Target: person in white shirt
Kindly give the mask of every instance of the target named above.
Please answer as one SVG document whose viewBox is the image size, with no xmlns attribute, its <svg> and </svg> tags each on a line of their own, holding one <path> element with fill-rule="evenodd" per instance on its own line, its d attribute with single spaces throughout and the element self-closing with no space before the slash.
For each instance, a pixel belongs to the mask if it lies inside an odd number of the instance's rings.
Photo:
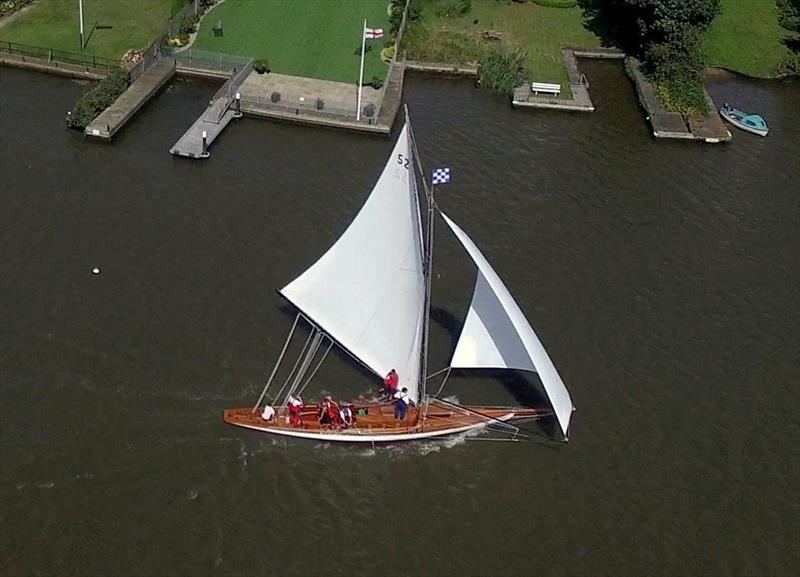
<svg viewBox="0 0 800 577">
<path fill-rule="evenodd" d="M 403 421 L 405 418 L 408 406 L 412 403 L 406 387 L 404 387 L 399 391 L 398 391 L 393 395 L 395 403 L 395 420 Z"/>
<path fill-rule="evenodd" d="M 261 416 L 263 420 L 270 422 L 274 419 L 275 415 L 275 409 L 269 405 L 265 405 L 264 409 Z"/>
</svg>

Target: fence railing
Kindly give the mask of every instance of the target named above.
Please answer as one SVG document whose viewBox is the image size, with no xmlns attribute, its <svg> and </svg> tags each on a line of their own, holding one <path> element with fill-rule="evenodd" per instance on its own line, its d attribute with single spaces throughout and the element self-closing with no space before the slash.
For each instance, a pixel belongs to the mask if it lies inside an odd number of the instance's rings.
<svg viewBox="0 0 800 577">
<path fill-rule="evenodd" d="M 252 70 L 252 58 L 245 66 L 228 79 L 212 98 L 212 107 L 215 107 L 217 122 L 219 122 L 234 100 L 236 92 Z"/>
<path fill-rule="evenodd" d="M 395 38 L 395 45 L 394 53 L 388 68 L 382 87 L 382 92 L 377 112 L 376 113 L 376 117 L 380 112 L 385 94 L 400 52 L 402 38 L 406 25 L 409 6 L 411 0 L 406 0 L 400 26 L 397 34 Z"/>
<path fill-rule="evenodd" d="M 241 106 L 253 110 L 274 111 L 288 116 L 326 118 L 334 120 L 356 123 L 356 107 L 344 109 L 325 105 L 320 110 L 316 99 L 309 98 L 303 102 L 290 103 L 285 101 L 273 102 L 270 96 L 264 96 L 248 94 L 241 97 Z M 360 124 L 374 125 L 377 121 L 377 107 L 368 110 L 373 113 L 369 116 L 362 112 Z"/>
<path fill-rule="evenodd" d="M 0 40 L 0 52 L 11 54 L 17 54 L 45 60 L 49 62 L 62 62 L 96 68 L 103 68 L 108 70 L 120 64 L 118 60 L 87 54 L 66 51 L 8 41 Z"/>
<path fill-rule="evenodd" d="M 252 58 L 235 55 L 191 49 L 181 50 L 175 50 L 166 46 L 161 48 L 164 55 L 174 59 L 178 65 L 182 65 L 206 69 L 214 71 L 220 71 L 241 70 L 252 60 Z"/>
<path fill-rule="evenodd" d="M 195 0 L 186 3 L 183 8 L 173 15 L 167 20 L 165 33 L 170 37 L 175 36 L 180 32 L 181 25 L 185 16 L 190 13 L 197 14 L 199 13 L 199 0 Z"/>
<path fill-rule="evenodd" d="M 163 40 L 163 37 L 158 37 L 143 53 L 143 57 L 134 67 L 130 69 L 130 79 L 132 84 L 138 78 L 160 59 L 161 55 L 161 48 Z"/>
</svg>

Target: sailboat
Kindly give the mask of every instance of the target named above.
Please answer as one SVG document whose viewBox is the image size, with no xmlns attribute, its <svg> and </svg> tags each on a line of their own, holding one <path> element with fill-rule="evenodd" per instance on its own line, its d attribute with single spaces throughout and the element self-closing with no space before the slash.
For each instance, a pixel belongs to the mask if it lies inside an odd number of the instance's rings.
<svg viewBox="0 0 800 577">
<path fill-rule="evenodd" d="M 271 434 L 329 442 L 368 443 L 392 443 L 442 437 L 490 427 L 515 427 L 520 423 L 554 416 L 557 428 L 565 441 L 574 407 L 566 387 L 540 341 L 512 295 L 472 239 L 438 207 L 434 199 L 435 186 L 425 182 L 406 109 L 406 120 L 391 154 L 373 190 L 345 232 L 315 263 L 278 292 L 297 309 L 293 325 L 261 394 L 253 407 L 226 409 L 223 416 L 226 423 Z M 492 369 L 537 372 L 550 406 L 539 407 L 462 405 L 427 393 L 427 367 L 434 223 L 437 213 L 460 242 L 478 270 L 471 303 L 444 379 L 452 369 Z M 304 405 L 297 419 L 290 418 L 289 402 L 303 392 L 335 345 L 379 378 L 396 368 L 399 390 L 405 388 L 411 401 L 404 419 L 397 420 L 393 404 L 375 399 L 348 403 L 353 422 L 321 424 L 318 417 L 324 404 Z M 284 360 L 293 335 L 301 322 L 310 328 L 301 351 L 279 391 L 270 395 L 273 404 L 262 405 Z M 416 171 L 420 174 L 426 198 L 419 198 Z M 423 221 L 421 203 L 427 203 L 427 218 Z"/>
</svg>

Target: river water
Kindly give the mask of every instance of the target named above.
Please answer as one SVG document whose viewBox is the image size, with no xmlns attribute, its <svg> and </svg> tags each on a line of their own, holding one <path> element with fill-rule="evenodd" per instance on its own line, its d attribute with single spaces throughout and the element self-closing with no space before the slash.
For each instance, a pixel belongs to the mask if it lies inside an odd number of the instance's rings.
<svg viewBox="0 0 800 577">
<path fill-rule="evenodd" d="M 618 64 L 584 62 L 597 112 L 588 115 L 511 110 L 507 98 L 475 90 L 469 81 L 409 75 L 405 92 L 426 166 L 451 166 L 454 183 L 440 191 L 439 204 L 477 241 L 527 313 L 568 386 L 576 406 L 569 445 L 547 443 L 534 428 L 534 443 L 455 441 L 367 449 L 281 441 L 223 424 L 222 409 L 253 403 L 292 323 L 293 313 L 275 292 L 321 254 L 345 227 L 373 184 L 393 143 L 388 139 L 251 119 L 235 121 L 215 144 L 208 162 L 172 158 L 167 151 L 214 93 L 215 85 L 178 79 L 109 145 L 96 144 L 63 127 L 63 115 L 86 86 L 74 81 L 8 69 L 0 70 L 0 566 L 3 575 L 255 574 L 408 575 L 757 575 L 795 575 L 800 569 L 799 433 L 800 331 L 800 82 L 757 82 L 723 75 L 708 81 L 713 97 L 765 115 L 773 132 L 765 139 L 736 131 L 729 146 L 654 141 Z M 431 370 L 445 366 L 469 300 L 474 275 L 459 245 L 438 227 Z M 459 375 L 445 389 L 463 402 L 511 402 L 514 383 Z M 375 383 L 338 355 L 317 375 L 315 392 L 359 393 Z"/>
</svg>

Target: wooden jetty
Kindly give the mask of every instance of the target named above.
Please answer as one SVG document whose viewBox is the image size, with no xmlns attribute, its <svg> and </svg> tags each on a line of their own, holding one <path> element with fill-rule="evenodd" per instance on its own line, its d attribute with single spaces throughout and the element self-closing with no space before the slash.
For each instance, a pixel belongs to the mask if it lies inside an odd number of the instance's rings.
<svg viewBox="0 0 800 577">
<path fill-rule="evenodd" d="M 109 141 L 124 124 L 157 93 L 164 84 L 171 79 L 175 72 L 175 64 L 173 60 L 164 58 L 158 61 L 134 81 L 128 89 L 110 106 L 97 117 L 85 130 L 85 134 L 91 137 Z"/>
<path fill-rule="evenodd" d="M 729 142 L 733 137 L 720 120 L 716 105 L 704 87 L 704 94 L 708 112 L 703 116 L 695 116 L 686 118 L 681 114 L 664 110 L 653 91 L 651 83 L 645 78 L 641 71 L 639 62 L 632 58 L 626 58 L 625 70 L 635 84 L 638 98 L 641 105 L 646 112 L 653 131 L 653 135 L 657 138 L 697 140 L 709 143 Z"/>
<path fill-rule="evenodd" d="M 593 112 L 595 109 L 590 97 L 588 87 L 588 82 L 583 74 L 579 70 L 575 51 L 571 49 L 562 49 L 562 56 L 567 74 L 572 97 L 571 99 L 554 97 L 544 97 L 532 94 L 530 82 L 514 90 L 511 106 L 519 108 L 533 108 L 588 112 Z M 616 54 L 609 55 L 604 51 L 601 56 L 596 56 L 592 53 L 585 52 L 586 57 L 615 58 Z"/>
</svg>

